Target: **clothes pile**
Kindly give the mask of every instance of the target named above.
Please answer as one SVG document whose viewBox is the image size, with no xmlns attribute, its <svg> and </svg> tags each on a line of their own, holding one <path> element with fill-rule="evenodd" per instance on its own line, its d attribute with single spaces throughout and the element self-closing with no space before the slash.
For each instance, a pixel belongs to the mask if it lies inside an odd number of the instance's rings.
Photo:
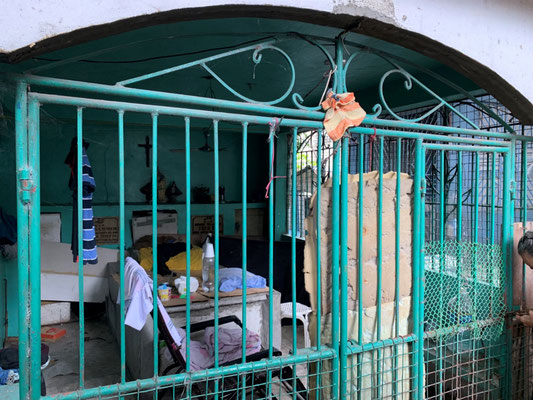
<svg viewBox="0 0 533 400">
<path fill-rule="evenodd" d="M 0 385 L 7 385 L 14 384 L 19 382 L 19 357 L 18 348 L 14 347 L 8 347 L 6 348 L 0 349 Z M 49 353 L 49 347 L 45 344 L 41 344 L 41 369 L 44 369 L 48 364 L 50 360 Z"/>
</svg>

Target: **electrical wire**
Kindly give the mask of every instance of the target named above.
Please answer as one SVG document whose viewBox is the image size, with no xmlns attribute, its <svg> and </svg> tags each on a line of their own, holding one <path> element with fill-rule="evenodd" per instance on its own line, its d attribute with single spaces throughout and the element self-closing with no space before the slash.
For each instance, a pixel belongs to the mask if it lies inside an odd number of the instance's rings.
<svg viewBox="0 0 533 400">
<path fill-rule="evenodd" d="M 270 39 L 274 38 L 274 36 L 267 36 L 261 38 L 243 42 L 237 44 L 206 49 L 189 52 L 180 53 L 165 55 L 144 58 L 140 59 L 130 60 L 97 60 L 81 59 L 74 62 L 79 62 L 95 64 L 127 64 L 140 63 L 155 60 L 172 58 L 191 55 L 195 55 L 213 51 L 225 50 L 264 41 Z M 34 60 L 43 61 L 53 62 L 64 61 L 61 59 L 56 59 L 40 57 L 33 57 Z"/>
</svg>

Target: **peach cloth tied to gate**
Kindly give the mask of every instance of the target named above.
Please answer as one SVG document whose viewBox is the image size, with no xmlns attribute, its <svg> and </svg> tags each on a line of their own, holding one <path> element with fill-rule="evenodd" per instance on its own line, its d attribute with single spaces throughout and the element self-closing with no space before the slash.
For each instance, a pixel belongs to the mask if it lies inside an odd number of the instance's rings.
<svg viewBox="0 0 533 400">
<path fill-rule="evenodd" d="M 326 98 L 322 103 L 322 107 L 326 112 L 324 120 L 324 126 L 329 136 L 333 141 L 337 141 L 343 136 L 345 131 L 349 128 L 359 126 L 365 118 L 366 113 L 356 100 L 354 94 L 351 92 L 339 94 L 335 94 L 330 90 L 327 94 Z"/>
</svg>

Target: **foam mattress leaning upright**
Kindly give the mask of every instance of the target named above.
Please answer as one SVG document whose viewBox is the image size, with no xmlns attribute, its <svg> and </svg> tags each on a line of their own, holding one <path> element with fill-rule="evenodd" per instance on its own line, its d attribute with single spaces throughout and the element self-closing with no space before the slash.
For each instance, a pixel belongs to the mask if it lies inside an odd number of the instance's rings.
<svg viewBox="0 0 533 400">
<path fill-rule="evenodd" d="M 412 244 L 413 181 L 408 174 L 401 174 L 400 179 L 401 192 L 399 196 L 400 206 L 399 226 L 400 230 L 399 276 L 396 278 L 396 193 L 397 173 L 390 172 L 383 175 L 382 228 L 382 237 L 378 239 L 378 209 L 379 175 L 377 171 L 363 174 L 362 266 L 363 271 L 362 296 L 363 317 L 362 321 L 363 343 L 370 343 L 377 340 L 377 322 L 376 324 L 378 271 L 377 258 L 378 240 L 382 241 L 382 257 L 381 326 L 380 339 L 395 338 L 395 280 L 399 279 L 400 294 L 399 309 L 400 335 L 411 334 Z M 316 193 L 311 201 L 310 214 L 305 221 L 307 234 L 304 255 L 305 286 L 310 295 L 313 312 L 310 316 L 310 335 L 312 344 L 316 344 L 317 280 L 317 229 L 321 232 L 321 298 L 322 322 L 321 333 L 322 343 L 328 343 L 331 339 L 332 276 L 331 272 L 332 256 L 332 186 L 330 179 L 322 186 L 320 214 L 317 222 Z M 347 240 L 348 252 L 347 274 L 348 282 L 348 340 L 353 339 L 358 340 L 358 296 L 359 190 L 359 175 L 349 175 L 348 198 L 348 236 Z M 358 371 L 357 362 L 348 360 L 348 365 L 354 365 L 352 373 L 348 372 L 348 386 L 352 377 L 362 374 L 361 388 L 364 397 L 371 394 L 372 381 L 375 378 L 371 353 L 365 353 L 362 358 L 362 370 Z M 400 367 L 409 365 L 409 352 L 406 345 L 405 349 L 397 349 L 406 357 L 399 357 Z M 404 388 L 408 388 L 410 383 L 409 368 L 405 368 L 403 378 Z M 382 390 L 384 395 L 392 391 L 391 382 L 384 382 Z M 390 364 L 393 357 L 387 353 L 389 349 L 383 353 L 384 362 Z M 393 365 L 385 365 L 383 370 L 391 370 Z"/>
</svg>

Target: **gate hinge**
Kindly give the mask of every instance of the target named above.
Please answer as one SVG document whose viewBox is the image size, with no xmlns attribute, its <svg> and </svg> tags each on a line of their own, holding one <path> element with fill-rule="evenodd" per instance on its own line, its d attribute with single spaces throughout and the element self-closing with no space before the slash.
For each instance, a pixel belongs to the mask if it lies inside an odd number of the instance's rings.
<svg viewBox="0 0 533 400">
<path fill-rule="evenodd" d="M 427 186 L 427 182 L 425 178 L 422 178 L 421 181 L 421 186 L 420 191 L 421 189 L 421 195 L 425 195 L 426 193 Z"/>
<path fill-rule="evenodd" d="M 19 176 L 21 196 L 21 200 L 23 204 L 28 204 L 30 201 L 32 192 L 35 192 L 35 186 L 31 178 L 31 173 L 29 169 L 26 168 L 19 171 Z"/>
</svg>

